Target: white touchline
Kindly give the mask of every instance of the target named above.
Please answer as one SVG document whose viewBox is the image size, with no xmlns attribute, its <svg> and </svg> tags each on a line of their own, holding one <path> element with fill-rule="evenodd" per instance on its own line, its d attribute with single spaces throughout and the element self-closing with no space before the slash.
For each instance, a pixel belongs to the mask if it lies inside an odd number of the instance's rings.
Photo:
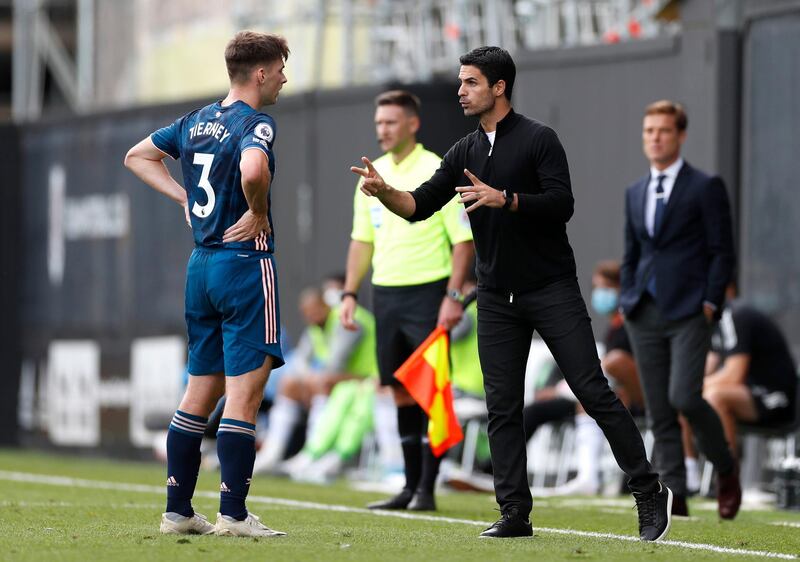
<svg viewBox="0 0 800 562">
<path fill-rule="evenodd" d="M 492 522 L 402 512 L 373 510 L 333 504 L 326 504 L 278 498 L 250 495 L 247 501 L 305 509 L 359 514 L 424 521 L 469 525 L 483 527 L 489 526 Z M 164 487 L 159 486 L 103 481 L 0 470 L 0 480 L 59 486 L 131 492 L 164 494 Z M 796 555 L 763 551 L 729 548 L 708 544 L 666 540 L 656 544 L 695 550 L 709 551 L 724 554 L 754 556 L 768 558 L 791 560 L 798 559 Z M 534 527 L 535 532 L 592 538 L 639 542 L 640 538 L 633 536 L 565 529 Z M 215 499 L 219 497 L 219 493 L 198 491 L 194 496 Z"/>
<path fill-rule="evenodd" d="M 56 501 L 39 501 L 35 502 L 2 500 L 0 503 L 0 507 L 48 508 L 56 508 L 60 507 L 67 508 L 96 508 L 100 507 L 116 509 L 158 509 L 163 507 L 163 504 L 149 503 L 83 503 Z"/>
</svg>

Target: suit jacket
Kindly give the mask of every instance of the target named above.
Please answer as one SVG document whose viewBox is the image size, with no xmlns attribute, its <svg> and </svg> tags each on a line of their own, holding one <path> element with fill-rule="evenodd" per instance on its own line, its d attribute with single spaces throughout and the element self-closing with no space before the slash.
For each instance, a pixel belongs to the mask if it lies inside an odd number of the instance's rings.
<svg viewBox="0 0 800 562">
<path fill-rule="evenodd" d="M 625 250 L 621 270 L 620 304 L 625 314 L 631 316 L 640 302 L 650 275 L 656 275 L 657 298 L 656 303 L 663 317 L 670 320 L 678 320 L 701 312 L 704 302 L 711 302 L 721 311 L 725 289 L 732 277 L 735 262 L 730 205 L 724 184 L 718 176 L 711 177 L 684 162 L 677 176 L 665 210 L 660 228 L 652 238 L 645 227 L 645 207 L 650 174 L 631 185 L 626 192 Z"/>
</svg>

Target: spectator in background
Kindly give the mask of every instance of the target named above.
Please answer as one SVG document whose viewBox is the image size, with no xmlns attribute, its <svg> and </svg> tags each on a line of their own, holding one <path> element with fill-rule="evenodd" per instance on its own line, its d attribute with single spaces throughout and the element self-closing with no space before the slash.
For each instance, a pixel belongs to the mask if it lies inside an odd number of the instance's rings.
<svg viewBox="0 0 800 562">
<path fill-rule="evenodd" d="M 255 472 L 272 472 L 277 470 L 284 457 L 291 435 L 303 412 L 308 412 L 307 436 L 312 435 L 330 394 L 336 384 L 349 379 L 377 376 L 377 365 L 375 355 L 375 328 L 373 315 L 361 306 L 357 307 L 354 314 L 354 329 L 346 330 L 340 325 L 338 307 L 331 307 L 325 302 L 323 290 L 313 287 L 304 290 L 300 297 L 300 309 L 307 326 L 293 355 L 293 372 L 283 377 L 278 394 L 272 408 L 265 441 L 257 456 L 254 468 Z M 300 471 L 314 459 L 307 455 L 301 455 L 281 470 L 289 472 Z"/>
<path fill-rule="evenodd" d="M 653 459 L 666 483 L 674 492 L 673 514 L 686 515 L 686 475 L 678 414 L 683 414 L 695 433 L 700 449 L 718 471 L 718 507 L 720 518 L 731 519 L 737 514 L 741 501 L 738 469 L 725 437 L 719 416 L 704 398 L 702 392 L 705 361 L 710 342 L 711 324 L 721 311 L 726 286 L 731 279 L 734 263 L 733 239 L 730 208 L 726 189 L 720 177 L 707 175 L 686 163 L 681 156 L 688 120 L 684 109 L 678 104 L 668 101 L 657 101 L 646 108 L 643 124 L 643 150 L 650 164 L 650 173 L 627 189 L 625 203 L 625 251 L 622 265 L 620 302 L 636 359 L 655 440 Z"/>
<path fill-rule="evenodd" d="M 322 411 L 301 452 L 287 464 L 287 473 L 293 480 L 317 483 L 327 483 L 340 474 L 346 463 L 358 453 L 365 435 L 373 429 L 373 425 L 376 388 L 376 379 L 371 378 L 340 381 L 335 385 Z"/>
<path fill-rule="evenodd" d="M 737 421 L 764 427 L 774 427 L 791 423 L 795 420 L 798 379 L 795 365 L 786 340 L 779 327 L 766 315 L 742 302 L 733 300 L 736 295 L 735 285 L 731 284 L 728 289 L 728 297 L 731 301 L 724 311 L 720 322 L 715 328 L 706 366 L 706 374 L 703 386 L 703 396 L 719 415 L 728 441 L 733 451 L 737 454 Z M 688 458 L 695 457 L 693 444 L 690 438 L 685 444 Z"/>
<path fill-rule="evenodd" d="M 378 200 L 368 197 L 355 188 L 353 225 L 347 259 L 347 276 L 341 310 L 341 320 L 345 327 L 352 328 L 358 290 L 371 265 L 372 269 L 373 298 L 377 327 L 377 349 L 381 384 L 391 387 L 397 409 L 397 425 L 402 444 L 406 484 L 397 496 L 369 504 L 370 509 L 436 510 L 435 497 L 425 491 L 432 488 L 438 474 L 440 459 L 433 455 L 427 441 L 427 416 L 393 374 L 439 324 L 450 330 L 462 317 L 462 284 L 475 256 L 468 219 L 453 192 L 442 210 L 425 223 L 412 224 L 388 211 Z M 430 177 L 440 165 L 441 159 L 417 142 L 416 134 L 420 126 L 418 98 L 409 92 L 397 90 L 382 93 L 376 98 L 375 128 L 378 141 L 385 154 L 375 161 L 375 167 L 400 189 L 412 189 Z"/>
<path fill-rule="evenodd" d="M 620 262 L 613 260 L 608 260 L 597 263 L 592 278 L 593 287 L 591 301 L 594 311 L 607 317 L 609 325 L 604 337 L 605 353 L 600 364 L 618 396 L 635 417 L 643 415 L 644 399 L 634 356 L 622 315 L 619 310 L 620 274 L 621 276 Z"/>
</svg>

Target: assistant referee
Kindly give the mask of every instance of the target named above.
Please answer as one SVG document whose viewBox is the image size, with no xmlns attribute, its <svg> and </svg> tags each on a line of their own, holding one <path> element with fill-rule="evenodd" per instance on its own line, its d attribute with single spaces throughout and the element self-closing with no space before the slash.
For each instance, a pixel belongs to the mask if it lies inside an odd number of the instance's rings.
<svg viewBox="0 0 800 562">
<path fill-rule="evenodd" d="M 369 198 L 355 189 L 353 226 L 347 260 L 345 288 L 340 313 L 344 327 L 352 327 L 358 289 L 371 264 L 378 362 L 381 384 L 391 386 L 397 410 L 397 418 L 403 453 L 406 484 L 397 496 L 368 505 L 373 509 L 403 509 L 429 511 L 436 509 L 434 488 L 441 458 L 434 456 L 427 441 L 428 418 L 404 387 L 393 377 L 394 373 L 439 324 L 450 330 L 463 316 L 461 289 L 466 274 L 474 259 L 472 236 L 468 220 L 453 191 L 427 222 L 413 224 L 389 212 L 375 199 Z M 376 99 L 375 124 L 378 141 L 385 154 L 374 162 L 374 166 L 400 189 L 412 189 L 434 173 L 440 164 L 440 157 L 424 148 L 415 138 L 420 125 L 418 97 L 406 91 L 394 90 L 380 94 Z"/>
<path fill-rule="evenodd" d="M 641 436 L 626 408 L 609 388 L 601 370 L 589 317 L 577 283 L 575 261 L 566 230 L 574 205 L 566 156 L 557 136 L 551 128 L 514 112 L 510 102 L 516 68 L 508 52 L 498 47 L 480 47 L 461 57 L 459 99 L 465 114 L 479 116 L 480 128 L 461 139 L 448 151 L 436 173 L 413 192 L 399 191 L 388 185 L 367 158 L 362 158 L 366 168 L 350 168 L 363 177 L 361 191 L 380 200 L 389 210 L 413 222 L 426 219 L 459 192 L 466 203 L 475 240 L 478 281 L 478 337 L 489 415 L 489 432 L 496 496 L 503 516 L 480 535 L 486 537 L 532 536 L 529 514 L 533 504 L 527 480 L 527 463 L 522 414 L 525 371 L 533 330 L 539 331 L 577 398 L 602 429 L 621 468 L 628 476 L 638 509 L 640 538 L 657 541 L 668 534 L 672 493 L 662 485 L 647 460 Z"/>
</svg>

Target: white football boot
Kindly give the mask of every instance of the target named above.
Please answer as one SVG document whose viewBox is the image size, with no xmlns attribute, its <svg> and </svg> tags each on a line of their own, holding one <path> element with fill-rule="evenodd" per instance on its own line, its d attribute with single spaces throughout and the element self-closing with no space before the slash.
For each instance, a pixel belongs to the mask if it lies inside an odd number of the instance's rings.
<svg viewBox="0 0 800 562">
<path fill-rule="evenodd" d="M 285 532 L 273 530 L 264 525 L 256 515 L 249 513 L 246 519 L 241 521 L 235 519 L 218 513 L 217 517 L 215 530 L 217 535 L 222 536 L 263 537 L 273 537 L 286 536 Z"/>
<path fill-rule="evenodd" d="M 187 517 L 177 513 L 171 512 L 161 514 L 160 532 L 163 534 L 193 534 L 206 535 L 215 533 L 215 526 L 202 514 L 196 513 L 191 517 Z"/>
</svg>

